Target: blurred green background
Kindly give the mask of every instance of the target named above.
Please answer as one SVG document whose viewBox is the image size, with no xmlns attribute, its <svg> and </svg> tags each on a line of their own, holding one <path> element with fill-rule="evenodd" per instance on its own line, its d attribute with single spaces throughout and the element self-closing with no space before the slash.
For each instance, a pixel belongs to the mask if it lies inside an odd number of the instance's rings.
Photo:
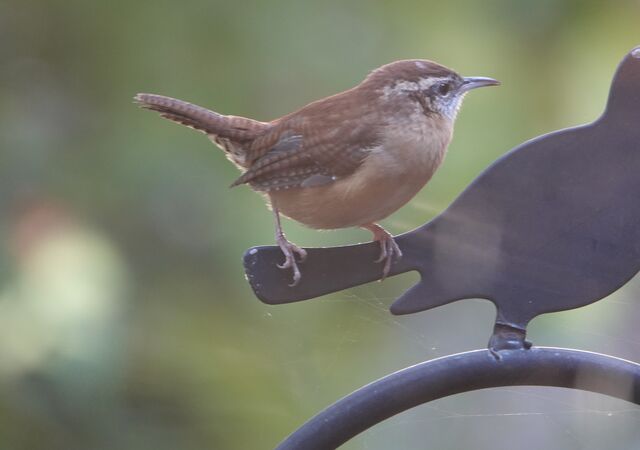
<svg viewBox="0 0 640 450">
<path fill-rule="evenodd" d="M 135 108 L 130 99 L 137 92 L 154 92 L 193 101 L 221 112 L 269 120 L 323 96 L 354 86 L 374 67 L 402 58 L 431 58 L 466 75 L 491 76 L 504 82 L 500 88 L 473 92 L 465 102 L 445 165 L 416 199 L 384 223 L 394 234 L 412 229 L 443 210 L 484 167 L 518 143 L 545 132 L 593 120 L 601 113 L 612 74 L 619 60 L 640 41 L 640 1 L 486 1 L 482 2 L 390 1 L 174 1 L 0 0 L 0 449 L 269 449 L 320 409 L 358 387 L 387 373 L 424 360 L 486 345 L 495 311 L 487 301 L 469 300 L 408 317 L 391 317 L 386 308 L 417 276 L 409 274 L 317 300 L 275 308 L 259 303 L 244 280 L 240 257 L 248 246 L 273 243 L 272 218 L 259 196 L 244 188 L 227 190 L 237 172 L 203 136 Z M 640 408 L 592 394 L 549 389 L 514 388 L 470 393 L 431 403 L 391 419 L 344 445 L 348 449 L 432 448 L 443 449 L 537 449 L 640 449 Z M 529 336 L 536 344 L 577 347 L 640 361 L 638 285 L 636 280 L 606 300 L 579 310 L 541 317 L 531 324 Z M 365 231 L 314 232 L 287 221 L 285 228 L 292 241 L 309 247 L 368 241 Z"/>
</svg>

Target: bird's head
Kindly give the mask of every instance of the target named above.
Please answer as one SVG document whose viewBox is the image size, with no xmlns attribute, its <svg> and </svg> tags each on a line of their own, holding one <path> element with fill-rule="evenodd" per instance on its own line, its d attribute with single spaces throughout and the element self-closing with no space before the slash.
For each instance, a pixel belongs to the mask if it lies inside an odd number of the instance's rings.
<svg viewBox="0 0 640 450">
<path fill-rule="evenodd" d="M 461 102 L 467 92 L 473 89 L 486 86 L 493 86 L 501 84 L 496 80 L 484 77 L 462 77 L 452 70 L 436 63 L 426 60 L 402 60 L 385 65 L 373 71 L 362 84 L 376 92 L 383 105 L 393 110 L 402 111 L 419 108 L 421 112 L 428 116 L 437 115 L 452 121 L 456 118 Z"/>
</svg>

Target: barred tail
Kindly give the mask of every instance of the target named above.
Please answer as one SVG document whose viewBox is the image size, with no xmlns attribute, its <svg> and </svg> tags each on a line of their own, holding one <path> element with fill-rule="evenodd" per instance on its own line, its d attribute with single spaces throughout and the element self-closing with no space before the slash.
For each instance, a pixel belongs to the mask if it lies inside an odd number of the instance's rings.
<svg viewBox="0 0 640 450">
<path fill-rule="evenodd" d="M 241 117 L 223 115 L 207 109 L 184 101 L 160 95 L 140 93 L 133 98 L 142 108 L 158 112 L 163 117 L 186 126 L 203 132 L 209 135 L 232 139 L 250 139 L 267 128 L 268 124 Z"/>
</svg>

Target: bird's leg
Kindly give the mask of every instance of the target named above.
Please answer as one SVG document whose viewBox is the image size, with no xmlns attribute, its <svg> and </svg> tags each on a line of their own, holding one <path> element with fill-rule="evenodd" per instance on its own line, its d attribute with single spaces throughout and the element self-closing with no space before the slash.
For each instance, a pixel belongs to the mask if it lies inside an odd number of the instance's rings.
<svg viewBox="0 0 640 450">
<path fill-rule="evenodd" d="M 394 259 L 398 259 L 402 257 L 402 253 L 399 247 L 395 241 L 392 235 L 379 225 L 375 223 L 363 225 L 361 227 L 373 232 L 373 240 L 380 243 L 381 250 L 379 258 L 375 262 L 379 263 L 384 261 L 383 272 L 381 280 L 384 280 L 388 275 L 390 270 L 391 264 Z"/>
<path fill-rule="evenodd" d="M 283 252 L 285 257 L 285 260 L 283 264 L 278 264 L 279 268 L 284 269 L 291 268 L 293 273 L 293 281 L 289 286 L 293 287 L 293 286 L 297 285 L 301 278 L 301 273 L 298 267 L 298 263 L 296 261 L 295 254 L 299 254 L 300 262 L 303 262 L 306 258 L 308 252 L 287 240 L 282 229 L 279 212 L 275 204 L 272 201 L 272 207 L 275 218 L 276 228 L 276 242 Z"/>
</svg>

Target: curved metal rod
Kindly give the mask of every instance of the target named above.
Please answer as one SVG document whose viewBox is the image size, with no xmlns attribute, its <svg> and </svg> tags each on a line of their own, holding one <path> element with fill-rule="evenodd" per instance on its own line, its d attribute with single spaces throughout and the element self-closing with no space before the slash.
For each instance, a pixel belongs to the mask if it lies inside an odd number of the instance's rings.
<svg viewBox="0 0 640 450">
<path fill-rule="evenodd" d="M 334 449 L 365 430 L 392 416 L 424 403 L 458 393 L 487 388 L 520 385 L 565 387 L 599 393 L 640 404 L 640 365 L 629 361 L 596 353 L 568 349 L 536 347 L 528 350 L 507 350 L 500 352 L 501 359 L 497 359 L 486 349 L 457 354 L 429 361 L 401 370 L 363 387 L 335 403 L 314 417 L 278 445 L 277 450 L 293 449 L 320 450 Z"/>
</svg>

